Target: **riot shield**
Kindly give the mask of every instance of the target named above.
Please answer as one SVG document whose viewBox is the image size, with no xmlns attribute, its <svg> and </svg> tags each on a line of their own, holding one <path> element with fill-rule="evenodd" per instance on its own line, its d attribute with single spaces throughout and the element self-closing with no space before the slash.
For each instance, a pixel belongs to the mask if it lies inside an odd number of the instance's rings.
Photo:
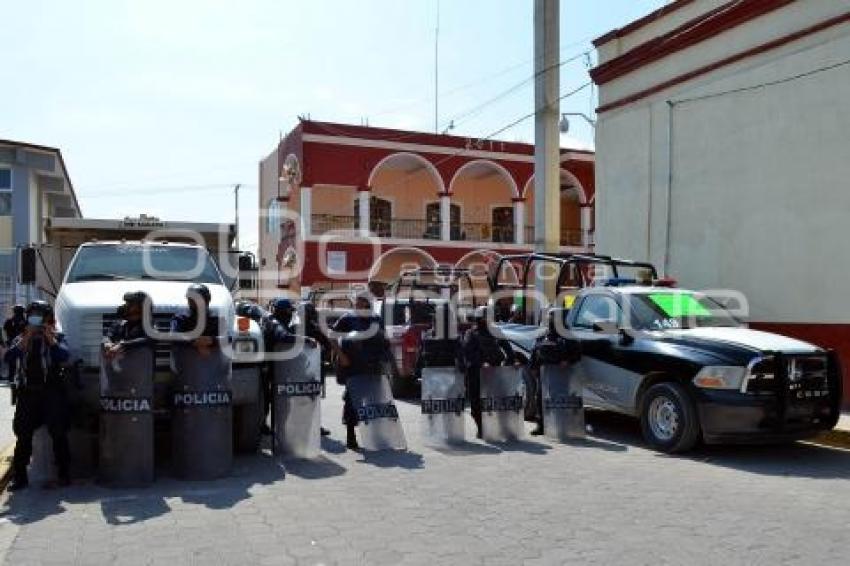
<svg viewBox="0 0 850 566">
<path fill-rule="evenodd" d="M 424 440 L 428 443 L 437 445 L 456 444 L 464 442 L 465 438 L 464 418 L 465 394 L 464 376 L 453 367 L 427 367 L 422 369 L 421 396 L 421 406 Z"/>
<path fill-rule="evenodd" d="M 304 346 L 299 353 L 291 359 L 273 361 L 273 393 L 274 453 L 279 456 L 292 456 L 298 458 L 316 458 L 320 452 L 320 397 L 322 388 L 321 379 L 321 349 L 317 347 L 312 348 Z"/>
<path fill-rule="evenodd" d="M 120 356 L 110 360 L 102 359 L 100 386 L 100 402 L 101 408 L 99 430 L 99 480 L 105 484 L 119 486 L 134 486 L 150 484 L 154 478 L 154 427 L 152 407 L 154 370 L 155 364 L 154 351 L 151 346 L 139 346 L 126 349 Z"/>
<path fill-rule="evenodd" d="M 349 377 L 347 383 L 347 394 L 357 417 L 358 422 L 357 427 L 360 437 L 360 444 L 366 450 L 406 450 L 407 446 L 402 427 L 387 378 L 381 375 L 359 375 Z"/>
<path fill-rule="evenodd" d="M 202 354 L 192 346 L 175 345 L 172 351 L 173 363 L 176 372 L 173 399 L 172 430 L 172 457 L 175 474 L 182 478 L 202 480 L 219 478 L 228 474 L 232 466 L 233 452 L 231 370 L 231 361 L 218 347 Z"/>
<path fill-rule="evenodd" d="M 555 365 L 543 365 L 541 369 L 544 433 L 548 437 L 558 441 L 565 441 L 585 438 L 585 428 L 583 398 L 583 378 L 580 368 L 580 364 L 572 364 L 567 366 Z"/>
<path fill-rule="evenodd" d="M 480 385 L 482 409 L 482 438 L 488 442 L 507 442 L 521 439 L 524 435 L 524 384 L 520 368 L 508 367 L 483 367 L 480 371 Z"/>
<path fill-rule="evenodd" d="M 256 452 L 260 446 L 261 436 L 261 428 L 264 420 L 263 403 L 261 388 L 260 366 L 256 364 L 233 364 L 232 373 L 234 436 L 234 448 L 237 452 L 248 453 Z"/>
</svg>

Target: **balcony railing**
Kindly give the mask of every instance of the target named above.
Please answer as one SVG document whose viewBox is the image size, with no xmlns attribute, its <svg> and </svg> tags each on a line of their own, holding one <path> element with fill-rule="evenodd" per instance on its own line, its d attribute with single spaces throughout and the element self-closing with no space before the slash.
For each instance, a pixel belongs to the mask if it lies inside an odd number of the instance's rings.
<svg viewBox="0 0 850 566">
<path fill-rule="evenodd" d="M 422 219 L 396 219 L 382 220 L 372 219 L 371 232 L 380 237 L 406 239 L 418 239 L 441 240 L 440 224 Z M 452 225 L 450 229 L 450 237 L 452 241 L 490 242 L 495 243 L 515 243 L 515 230 L 513 225 L 493 225 L 489 223 L 461 223 Z M 352 231 L 358 228 L 359 220 L 356 216 L 317 214 L 311 217 L 313 234 L 322 234 L 332 230 L 347 230 Z M 562 229 L 560 241 L 561 246 L 580 246 L 584 244 L 582 231 L 578 229 Z M 524 226 L 525 244 L 531 244 L 534 240 L 534 226 Z"/>
</svg>

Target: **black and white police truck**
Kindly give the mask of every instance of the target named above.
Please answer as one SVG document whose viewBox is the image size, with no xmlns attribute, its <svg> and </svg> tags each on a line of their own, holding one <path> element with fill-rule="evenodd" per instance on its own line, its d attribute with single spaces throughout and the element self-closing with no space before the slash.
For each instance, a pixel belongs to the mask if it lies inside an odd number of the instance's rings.
<svg viewBox="0 0 850 566">
<path fill-rule="evenodd" d="M 653 265 L 591 254 L 566 255 L 526 254 L 502 258 L 490 277 L 492 290 L 507 292 L 516 299 L 523 321 L 497 325 L 521 355 L 529 356 L 535 338 L 541 334 L 542 305 L 531 300 L 528 289 L 534 286 L 534 277 L 546 271 L 556 277 L 557 300 L 564 313 L 564 331 L 568 337 L 579 342 L 583 354 L 580 369 L 584 379 L 584 402 L 588 406 L 639 418 L 644 439 L 656 449 L 670 453 L 690 450 L 699 440 L 709 443 L 782 442 L 808 438 L 834 427 L 840 415 L 842 376 L 836 353 L 793 338 L 748 328 L 715 299 L 696 291 L 674 288 L 672 280 L 659 280 Z M 624 277 L 626 271 L 636 273 L 637 277 Z"/>
</svg>

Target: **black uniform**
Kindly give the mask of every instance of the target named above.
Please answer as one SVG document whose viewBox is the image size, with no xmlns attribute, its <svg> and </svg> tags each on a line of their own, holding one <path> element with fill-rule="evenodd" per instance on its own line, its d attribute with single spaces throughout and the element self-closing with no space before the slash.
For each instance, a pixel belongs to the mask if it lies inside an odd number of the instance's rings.
<svg viewBox="0 0 850 566">
<path fill-rule="evenodd" d="M 69 479 L 70 454 L 67 433 L 69 425 L 70 411 L 64 381 L 64 372 L 62 366 L 71 357 L 62 335 L 57 335 L 55 344 L 50 346 L 42 335 L 36 334 L 30 340 L 29 346 L 24 351 L 23 336 L 18 337 L 6 354 L 6 362 L 20 364 L 20 382 L 17 393 L 17 403 L 13 423 L 13 430 L 17 438 L 13 461 L 13 467 L 16 483 L 27 483 L 27 469 L 32 453 L 32 441 L 34 432 L 42 425 L 46 425 L 52 438 L 54 454 L 60 480 L 66 483 Z"/>
<path fill-rule="evenodd" d="M 271 313 L 263 318 L 260 324 L 266 352 L 272 352 L 277 345 L 294 344 L 297 340 L 294 327 L 286 321 L 282 321 Z M 264 432 L 270 433 L 271 431 L 265 423 L 271 413 L 271 408 L 274 392 L 273 382 L 274 378 L 273 359 L 263 364 L 261 372 L 261 387 L 263 395 L 263 407 L 264 413 L 263 428 Z"/>
<path fill-rule="evenodd" d="M 345 386 L 348 377 L 358 375 L 381 375 L 383 371 L 383 363 L 390 359 L 391 353 L 389 344 L 380 318 L 376 316 L 347 313 L 340 318 L 334 326 L 334 331 L 341 334 L 357 333 L 353 336 L 343 337 L 340 349 L 349 361 L 349 366 L 337 368 L 337 381 Z M 346 389 L 343 397 L 344 401 L 343 420 L 347 428 L 349 445 L 354 445 L 354 428 L 357 423 L 357 415 L 351 402 L 349 393 Z M 368 332 L 372 329 L 377 331 Z"/>
<path fill-rule="evenodd" d="M 171 327 L 172 332 L 192 332 L 198 325 L 198 317 L 191 311 L 187 313 L 177 314 L 172 318 Z M 219 319 L 208 311 L 206 318 L 206 323 L 200 336 L 207 337 L 220 337 Z"/>
<path fill-rule="evenodd" d="M 22 314 L 16 314 L 4 321 L 3 329 L 5 337 L 5 343 L 7 346 L 11 346 L 14 340 L 23 332 L 26 327 L 26 317 Z"/>
<path fill-rule="evenodd" d="M 515 357 L 512 348 L 506 340 L 497 338 L 490 332 L 485 322 L 479 322 L 464 335 L 459 352 L 458 363 L 460 370 L 465 373 L 467 394 L 472 416 L 478 428 L 479 436 L 481 429 L 480 369 L 485 363 L 494 366 L 514 363 Z"/>
<path fill-rule="evenodd" d="M 538 427 L 534 434 L 543 434 L 543 402 L 541 373 L 540 369 L 544 365 L 574 364 L 580 360 L 581 356 L 580 342 L 559 335 L 555 329 L 550 327 L 546 334 L 536 339 L 531 354 L 531 358 L 529 362 L 529 369 L 536 379 L 536 398 Z"/>
<path fill-rule="evenodd" d="M 107 333 L 104 343 L 121 344 L 126 347 L 130 347 L 138 345 L 145 345 L 151 343 L 151 339 L 146 334 L 141 320 L 137 321 L 119 320 L 112 324 Z"/>
</svg>

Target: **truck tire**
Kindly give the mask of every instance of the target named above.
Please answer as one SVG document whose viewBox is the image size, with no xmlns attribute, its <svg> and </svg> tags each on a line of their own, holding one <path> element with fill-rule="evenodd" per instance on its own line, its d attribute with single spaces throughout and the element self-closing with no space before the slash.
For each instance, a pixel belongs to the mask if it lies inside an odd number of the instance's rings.
<svg viewBox="0 0 850 566">
<path fill-rule="evenodd" d="M 648 389 L 643 397 L 640 419 L 643 436 L 647 443 L 655 449 L 667 453 L 681 453 L 692 449 L 698 439 L 700 430 L 697 410 L 686 390 L 680 384 L 669 382 L 655 384 Z"/>
</svg>

